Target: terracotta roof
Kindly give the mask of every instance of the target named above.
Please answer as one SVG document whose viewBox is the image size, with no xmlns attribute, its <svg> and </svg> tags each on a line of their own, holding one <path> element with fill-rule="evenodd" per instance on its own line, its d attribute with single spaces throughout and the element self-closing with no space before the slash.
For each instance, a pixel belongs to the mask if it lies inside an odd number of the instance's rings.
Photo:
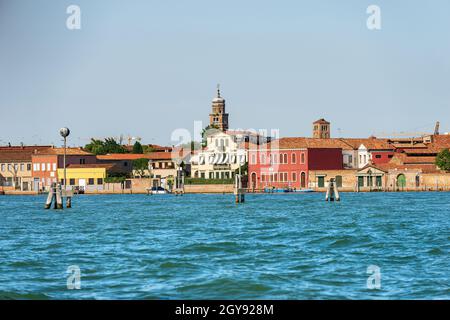
<svg viewBox="0 0 450 320">
<path fill-rule="evenodd" d="M 0 154 L 0 162 L 31 162 L 31 152 L 7 152 L 1 151 Z"/>
<path fill-rule="evenodd" d="M 323 118 L 322 118 L 314 122 L 312 123 L 314 124 L 329 124 L 331 123 L 327 121 Z"/>
<path fill-rule="evenodd" d="M 362 139 L 354 138 L 341 138 L 342 141 L 349 144 L 353 149 L 357 149 L 362 145 L 364 145 L 367 149 L 372 150 L 394 150 L 393 146 L 389 144 L 387 139 L 380 139 L 373 137 L 369 137 L 371 138 L 360 138 Z"/>
<path fill-rule="evenodd" d="M 50 145 L 48 146 L 0 146 L 0 152 L 9 151 L 14 152 L 12 151 L 20 152 L 24 151 L 25 152 L 33 152 L 36 150 L 40 150 L 52 148 L 52 146 Z"/>
<path fill-rule="evenodd" d="M 36 150 L 38 151 L 33 154 L 40 155 L 64 155 L 64 148 L 55 148 L 54 147 L 50 148 L 41 150 Z M 84 156 L 93 155 L 92 153 L 86 151 L 81 148 L 67 148 L 66 153 L 68 155 L 80 155 Z"/>
<path fill-rule="evenodd" d="M 350 146 L 339 139 L 324 139 L 316 138 L 294 137 L 289 137 L 285 138 L 281 138 L 259 146 L 259 149 L 274 149 L 272 150 L 281 149 L 296 149 L 319 148 L 333 148 L 350 149 Z M 254 144 L 250 144 L 251 149 L 258 149 L 258 146 Z"/>
</svg>

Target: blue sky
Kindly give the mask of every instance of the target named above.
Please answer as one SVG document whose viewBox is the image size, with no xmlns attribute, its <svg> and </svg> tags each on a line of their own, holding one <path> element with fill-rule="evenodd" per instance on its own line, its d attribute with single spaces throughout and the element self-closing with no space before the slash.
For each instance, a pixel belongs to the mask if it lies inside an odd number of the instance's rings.
<svg viewBox="0 0 450 320">
<path fill-rule="evenodd" d="M 125 135 L 140 136 L 147 143 L 169 144 L 172 131 L 177 128 L 193 129 L 193 121 L 200 120 L 207 124 L 211 100 L 214 96 L 216 84 L 221 82 L 222 92 L 227 101 L 231 128 L 280 129 L 280 136 L 311 136 L 311 122 L 323 117 L 332 122 L 332 136 L 367 137 L 372 134 L 406 131 L 432 131 L 436 120 L 440 120 L 442 131 L 450 131 L 450 2 L 446 0 L 422 1 L 405 1 L 323 0 L 319 1 L 217 0 L 164 1 L 60 0 L 0 0 L 0 144 L 24 142 L 28 144 L 59 143 L 58 128 L 68 126 L 72 129 L 71 145 L 84 145 L 89 138 Z M 373 3 L 381 7 L 382 30 L 372 32 L 366 28 L 366 8 Z M 66 28 L 66 8 L 71 4 L 80 5 L 82 30 L 71 31 Z"/>
</svg>

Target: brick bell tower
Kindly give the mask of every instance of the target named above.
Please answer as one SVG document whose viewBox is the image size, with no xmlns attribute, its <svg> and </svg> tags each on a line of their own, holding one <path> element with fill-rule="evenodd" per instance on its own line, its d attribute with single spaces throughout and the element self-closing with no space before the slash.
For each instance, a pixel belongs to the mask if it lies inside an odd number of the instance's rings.
<svg viewBox="0 0 450 320">
<path fill-rule="evenodd" d="M 225 99 L 222 98 L 220 92 L 220 85 L 218 85 L 217 88 L 217 97 L 212 100 L 212 111 L 210 115 L 210 126 L 214 126 L 219 128 L 219 130 L 223 131 L 227 131 L 229 127 L 228 122 L 228 118 L 229 114 L 225 112 Z"/>
<path fill-rule="evenodd" d="M 331 135 L 330 132 L 331 132 L 330 127 L 330 122 L 329 122 L 322 118 L 318 120 L 313 123 L 313 138 L 325 139 L 329 139 Z"/>
</svg>

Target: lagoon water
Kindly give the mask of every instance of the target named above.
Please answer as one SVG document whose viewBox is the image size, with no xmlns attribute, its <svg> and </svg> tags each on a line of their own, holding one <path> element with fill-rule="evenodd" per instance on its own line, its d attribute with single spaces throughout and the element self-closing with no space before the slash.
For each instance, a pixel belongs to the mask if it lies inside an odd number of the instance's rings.
<svg viewBox="0 0 450 320">
<path fill-rule="evenodd" d="M 15 299 L 450 299 L 450 193 L 389 193 L 343 194 L 341 203 L 325 203 L 323 193 L 297 194 L 247 195 L 245 204 L 235 205 L 232 195 L 208 195 L 160 196 L 130 195 L 76 196 L 73 201 L 73 208 L 62 211 L 44 210 L 45 196 L 0 196 L 0 298 Z M 367 267 L 377 265 L 381 272 L 381 289 L 373 290 L 367 289 Z M 76 265 L 81 269 L 81 290 L 67 290 L 68 267 Z"/>
</svg>

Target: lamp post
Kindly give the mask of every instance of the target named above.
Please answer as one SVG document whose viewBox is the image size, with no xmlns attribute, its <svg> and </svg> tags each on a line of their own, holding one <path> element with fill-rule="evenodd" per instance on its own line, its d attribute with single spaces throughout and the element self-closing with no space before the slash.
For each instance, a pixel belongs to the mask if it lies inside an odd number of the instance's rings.
<svg viewBox="0 0 450 320">
<path fill-rule="evenodd" d="M 67 183 L 66 172 L 66 158 L 67 140 L 68 135 L 69 137 L 70 132 L 69 128 L 65 127 L 64 127 L 60 129 L 60 134 L 64 139 L 64 154 L 63 159 L 64 177 L 64 189 L 65 193 L 67 191 L 66 187 Z"/>
</svg>

